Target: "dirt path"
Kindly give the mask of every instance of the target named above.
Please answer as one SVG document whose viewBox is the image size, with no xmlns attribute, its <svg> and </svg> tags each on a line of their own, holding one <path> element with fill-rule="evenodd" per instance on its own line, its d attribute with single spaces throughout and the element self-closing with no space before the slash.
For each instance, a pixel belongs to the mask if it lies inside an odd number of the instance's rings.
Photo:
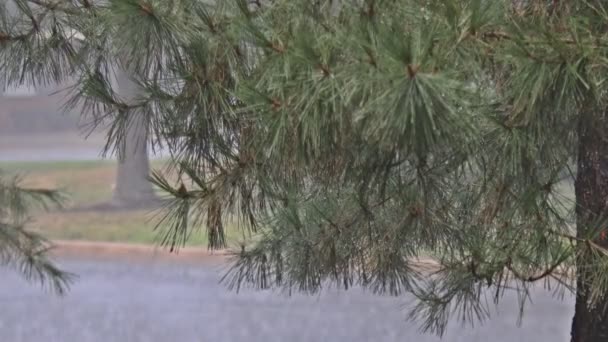
<svg viewBox="0 0 608 342">
<path fill-rule="evenodd" d="M 154 261 L 159 260 L 185 262 L 208 262 L 221 263 L 229 260 L 229 251 L 210 251 L 203 247 L 198 248 L 190 247 L 181 248 L 176 252 L 171 252 L 167 249 L 156 246 L 148 245 L 97 242 L 56 240 L 52 242 L 53 246 L 52 255 L 62 258 L 91 258 L 120 259 L 146 261 Z"/>
</svg>

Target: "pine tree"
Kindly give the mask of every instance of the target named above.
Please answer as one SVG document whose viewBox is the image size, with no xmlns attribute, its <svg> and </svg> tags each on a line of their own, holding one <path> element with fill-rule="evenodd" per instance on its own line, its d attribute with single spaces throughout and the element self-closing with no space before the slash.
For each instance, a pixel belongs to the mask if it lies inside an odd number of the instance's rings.
<svg viewBox="0 0 608 342">
<path fill-rule="evenodd" d="M 73 275 L 59 269 L 48 257 L 47 253 L 50 249 L 50 244 L 43 237 L 27 228 L 29 210 L 33 208 L 46 209 L 52 205 L 61 205 L 62 195 L 55 191 L 22 187 L 19 183 L 20 178 L 3 174 L 0 174 L 0 265 L 10 267 L 20 272 L 26 279 L 39 282 L 44 285 L 48 285 L 54 291 L 59 294 L 63 294 L 68 289 L 73 277 Z"/>
<path fill-rule="evenodd" d="M 525 299 L 531 285 L 541 282 L 577 292 L 571 341 L 604 341 L 608 335 L 608 241 L 604 233 L 608 192 L 608 153 L 605 157 L 607 48 L 608 5 L 601 0 L 571 2 L 530 0 L 240 0 L 209 2 L 197 0 L 9 0 L 18 5 L 19 15 L 0 20 L 0 68 L 7 83 L 58 82 L 69 76 L 78 78 L 66 107 L 81 105 L 97 124 L 109 124 L 108 146 L 118 146 L 125 136 L 125 128 L 134 117 L 146 117 L 152 143 L 167 145 L 182 179 L 176 185 L 156 171 L 152 180 L 174 198 L 165 215 L 172 228 L 163 233 L 164 242 L 174 248 L 181 246 L 196 227 L 206 226 L 211 248 L 225 248 L 224 223 L 232 219 L 253 236 L 236 251 L 232 268 L 223 279 L 231 287 L 279 288 L 312 293 L 332 284 L 347 288 L 359 286 L 379 294 L 414 294 L 419 301 L 410 314 L 425 330 L 442 334 L 449 319 L 457 314 L 466 320 L 488 318 L 488 305 L 483 296 L 492 292 L 497 304 L 508 289 L 517 288 Z M 128 70 L 142 90 L 139 99 L 126 101 L 113 92 L 108 81 L 117 70 Z M 433 261 L 433 268 L 421 268 L 420 257 Z"/>
</svg>

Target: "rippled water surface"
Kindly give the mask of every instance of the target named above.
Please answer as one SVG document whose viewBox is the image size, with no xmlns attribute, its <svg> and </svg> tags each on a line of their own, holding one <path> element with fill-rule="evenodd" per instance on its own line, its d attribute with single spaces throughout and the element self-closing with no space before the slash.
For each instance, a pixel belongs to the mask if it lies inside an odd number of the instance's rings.
<svg viewBox="0 0 608 342">
<path fill-rule="evenodd" d="M 405 321 L 403 305 L 407 303 L 407 298 L 374 297 L 357 291 L 341 292 L 330 291 L 315 297 L 296 296 L 289 298 L 268 292 L 230 292 L 217 283 L 221 268 L 214 264 L 204 263 L 151 262 L 90 259 L 77 260 L 73 258 L 60 260 L 66 268 L 79 274 L 79 279 L 66 297 L 58 298 L 41 291 L 39 287 L 26 283 L 7 269 L 0 269 L 0 341 L 23 342 L 145 342 L 243 341 L 254 342 L 285 341 L 441 341 L 437 337 L 419 334 L 416 325 Z M 569 341 L 569 330 L 573 305 L 571 297 L 560 301 L 538 289 L 533 305 L 525 315 L 523 325 L 517 329 L 515 296 L 510 296 L 494 315 L 491 321 L 475 329 L 452 326 L 442 341 L 519 341 Z"/>
</svg>

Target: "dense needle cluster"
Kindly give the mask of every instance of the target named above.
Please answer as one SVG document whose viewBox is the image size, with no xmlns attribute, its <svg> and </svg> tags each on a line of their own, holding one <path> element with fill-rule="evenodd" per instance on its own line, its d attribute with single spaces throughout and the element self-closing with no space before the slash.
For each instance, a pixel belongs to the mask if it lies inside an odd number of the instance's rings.
<svg viewBox="0 0 608 342">
<path fill-rule="evenodd" d="M 6 84 L 75 81 L 65 106 L 82 108 L 95 124 L 108 128 L 108 150 L 119 147 L 134 114 L 145 116 L 152 144 L 167 146 L 181 177 L 177 183 L 156 171 L 151 179 L 173 198 L 163 218 L 172 228 L 162 232 L 165 245 L 180 247 L 196 227 L 206 227 L 211 248 L 225 248 L 224 224 L 233 221 L 252 236 L 238 250 L 224 281 L 232 287 L 250 286 L 312 292 L 333 284 L 345 288 L 358 285 L 379 294 L 414 294 L 418 299 L 410 314 L 427 330 L 442 333 L 452 313 L 466 320 L 487 318 L 489 293 L 497 303 L 507 288 L 519 288 L 522 311 L 530 284 L 541 281 L 561 289 L 572 289 L 576 264 L 592 304 L 608 292 L 608 258 L 600 236 L 605 219 L 602 205 L 592 210 L 574 202 L 573 178 L 594 155 L 581 151 L 583 135 L 604 125 L 608 45 L 608 8 L 602 1 L 476 0 L 239 0 L 211 2 L 198 0 L 9 0 L 15 9 L 0 4 L 0 72 Z M 128 73 L 141 88 L 138 100 L 125 102 L 111 84 L 117 72 Z M 419 267 L 420 257 L 435 261 L 431 270 Z M 583 198 L 590 189 L 577 185 L 577 198 Z"/>
</svg>

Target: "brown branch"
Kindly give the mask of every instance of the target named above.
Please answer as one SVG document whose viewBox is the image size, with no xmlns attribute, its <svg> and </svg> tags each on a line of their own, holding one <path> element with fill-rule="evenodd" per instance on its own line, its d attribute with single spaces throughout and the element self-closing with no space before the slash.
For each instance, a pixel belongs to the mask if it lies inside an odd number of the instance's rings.
<svg viewBox="0 0 608 342">
<path fill-rule="evenodd" d="M 419 65 L 417 65 L 407 64 L 407 73 L 409 78 L 414 78 L 416 75 L 418 71 L 419 67 Z"/>
<path fill-rule="evenodd" d="M 504 32 L 498 31 L 489 31 L 491 32 L 486 32 L 482 34 L 482 37 L 492 39 L 497 39 L 502 40 L 500 39 L 512 40 L 511 36 L 508 34 Z"/>
<path fill-rule="evenodd" d="M 548 232 L 551 233 L 561 237 L 569 239 L 571 241 L 575 241 L 583 243 L 585 243 L 588 247 L 596 250 L 607 256 L 608 256 L 608 248 L 606 248 L 598 244 L 592 240 L 590 239 L 585 239 L 573 236 L 568 234 L 550 231 Z"/>
<path fill-rule="evenodd" d="M 510 256 L 505 265 L 506 268 L 517 278 L 523 281 L 528 282 L 535 282 L 553 274 L 558 267 L 565 261 L 566 257 L 562 257 L 555 263 L 551 265 L 551 266 L 541 273 L 536 275 L 528 276 L 527 277 L 523 275 L 517 271 L 512 267 L 512 262 Z"/>
<path fill-rule="evenodd" d="M 26 14 L 26 15 L 30 20 L 32 24 L 33 31 L 34 31 L 38 32 L 40 28 L 39 21 L 34 18 L 34 16 L 29 14 Z M 44 15 L 41 15 L 41 22 L 44 16 Z"/>
<path fill-rule="evenodd" d="M 274 43 L 270 45 L 271 49 L 275 51 L 280 54 L 283 54 L 285 51 L 285 47 L 280 44 L 276 43 Z"/>
<path fill-rule="evenodd" d="M 154 15 L 154 12 L 152 6 L 148 2 L 144 1 L 139 1 L 138 5 L 139 5 L 141 11 L 146 15 L 150 16 Z"/>
<path fill-rule="evenodd" d="M 271 106 L 273 110 L 278 111 L 281 109 L 282 105 L 281 101 L 278 99 L 274 98 L 272 99 L 271 100 Z"/>
<path fill-rule="evenodd" d="M 8 41 L 12 40 L 13 37 L 12 37 L 7 34 L 3 32 L 0 32 L 0 43 L 8 42 Z"/>
<path fill-rule="evenodd" d="M 480 220 L 482 224 L 487 225 L 492 223 L 497 216 L 504 202 L 504 197 L 508 194 L 515 197 L 508 187 L 508 184 L 500 183 L 496 188 L 496 192 L 497 194 L 493 201 L 483 208 L 480 214 L 481 216 Z"/>
<path fill-rule="evenodd" d="M 361 14 L 368 17 L 368 18 L 372 18 L 374 17 L 376 13 L 375 8 L 375 0 L 368 0 L 366 7 L 361 9 Z"/>
<path fill-rule="evenodd" d="M 329 68 L 326 64 L 320 64 L 319 67 L 321 70 L 325 78 L 331 75 L 331 72 Z"/>
</svg>

